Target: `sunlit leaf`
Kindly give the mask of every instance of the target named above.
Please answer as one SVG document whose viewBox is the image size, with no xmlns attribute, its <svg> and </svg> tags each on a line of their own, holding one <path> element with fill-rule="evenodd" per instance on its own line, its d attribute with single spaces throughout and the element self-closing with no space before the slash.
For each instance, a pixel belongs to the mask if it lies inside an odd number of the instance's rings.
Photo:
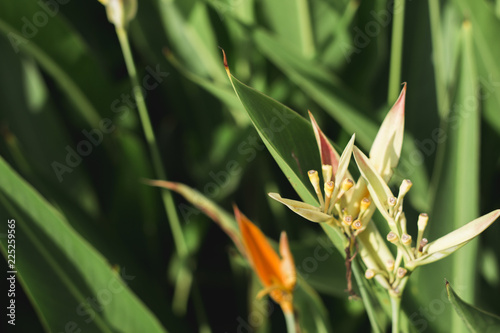
<svg viewBox="0 0 500 333">
<path fill-rule="evenodd" d="M 404 127 L 404 118 L 406 91 L 406 83 L 405 83 L 398 99 L 385 118 L 371 147 L 370 154 L 370 160 L 377 171 L 386 182 L 390 180 L 394 169 L 398 164 L 400 157 L 403 143 Z"/>
<path fill-rule="evenodd" d="M 446 235 L 430 243 L 424 247 L 423 251 L 425 255 L 415 261 L 416 266 L 430 263 L 445 257 L 457 250 L 468 242 L 476 237 L 492 224 L 500 215 L 500 210 L 496 210 L 487 214 L 468 223 L 462 227 L 453 231 Z"/>
<path fill-rule="evenodd" d="M 388 203 L 390 198 L 394 197 L 391 191 L 386 183 L 378 173 L 375 169 L 366 155 L 360 150 L 355 146 L 353 153 L 357 164 L 362 176 L 366 179 L 368 188 L 376 205 L 384 216 L 389 221 L 393 220 L 391 216 L 388 214 L 388 210 L 389 206 Z"/>
<path fill-rule="evenodd" d="M 304 202 L 282 198 L 278 193 L 269 193 L 269 196 L 275 200 L 282 203 L 299 215 L 305 218 L 310 221 L 315 222 L 321 223 L 330 221 L 334 218 L 332 216 L 327 214 L 320 211 L 320 208 L 304 203 Z"/>
<path fill-rule="evenodd" d="M 483 333 L 481 332 L 491 333 L 500 331 L 500 317 L 477 308 L 463 301 L 455 292 L 448 281 L 446 281 L 446 288 L 448 297 L 456 312 L 462 320 L 464 324 L 471 333 Z"/>
</svg>

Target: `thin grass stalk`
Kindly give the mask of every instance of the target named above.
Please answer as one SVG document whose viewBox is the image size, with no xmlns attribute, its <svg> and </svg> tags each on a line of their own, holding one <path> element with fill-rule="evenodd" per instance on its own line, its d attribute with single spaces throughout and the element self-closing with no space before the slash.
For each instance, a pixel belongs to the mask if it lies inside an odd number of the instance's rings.
<svg viewBox="0 0 500 333">
<path fill-rule="evenodd" d="M 137 77 L 137 73 L 130 47 L 127 31 L 125 29 L 117 28 L 116 31 L 119 40 L 126 65 L 133 87 L 134 96 L 136 101 L 140 118 L 144 133 L 150 152 L 155 175 L 158 179 L 167 180 L 152 127 L 142 90 Z M 161 189 L 162 200 L 165 208 L 177 253 L 178 253 L 181 259 L 185 258 L 188 254 L 188 249 L 184 237 L 173 199 L 169 190 Z"/>
</svg>

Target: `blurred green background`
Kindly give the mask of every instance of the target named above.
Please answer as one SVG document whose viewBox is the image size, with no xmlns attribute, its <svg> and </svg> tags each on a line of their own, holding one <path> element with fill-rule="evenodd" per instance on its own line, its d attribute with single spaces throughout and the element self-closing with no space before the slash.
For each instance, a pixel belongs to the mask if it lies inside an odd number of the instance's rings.
<svg viewBox="0 0 500 333">
<path fill-rule="evenodd" d="M 327 135 L 342 148 L 354 131 L 360 148 L 368 149 L 382 120 L 399 93 L 401 81 L 408 82 L 403 158 L 394 178 L 394 190 L 405 177 L 415 182 L 405 209 L 410 225 L 422 211 L 430 213 L 429 239 L 434 239 L 500 206 L 500 0 L 405 1 L 393 1 L 275 0 L 140 0 L 136 19 L 131 22 L 129 31 L 133 53 L 168 179 L 192 186 L 230 212 L 233 202 L 271 238 L 277 240 L 282 229 L 288 232 L 299 273 L 319 294 L 317 306 L 325 312 L 323 329 L 345 332 L 368 331 L 370 326 L 361 302 L 350 302 L 345 291 L 344 264 L 318 226 L 307 223 L 268 198 L 267 192 L 280 192 L 284 198 L 297 196 L 264 146 L 228 81 L 218 46 L 225 49 L 231 71 L 241 81 L 292 108 L 305 118 L 310 109 Z M 266 300 L 253 300 L 260 286 L 225 233 L 219 227 L 176 194 L 174 198 L 190 255 L 182 259 L 176 252 L 159 190 L 142 184 L 141 179 L 154 177 L 123 57 L 113 25 L 109 23 L 103 6 L 98 1 L 44 0 L 3 0 L 0 4 L 0 235 L 5 267 L 7 263 L 6 220 L 16 219 L 16 261 L 18 285 L 16 292 L 16 330 L 24 332 L 119 332 L 159 331 L 180 332 L 248 332 L 251 325 L 259 332 L 284 331 L 284 321 L 277 306 Z M 458 324 L 444 295 L 446 277 L 465 300 L 498 315 L 500 227 L 495 224 L 479 239 L 445 260 L 421 269 L 412 280 L 404 310 L 419 332 L 446 332 L 451 321 Z M 314 257 L 318 246 L 330 254 L 324 261 Z M 404 18 L 404 29 L 393 29 L 393 17 Z M 318 324 L 303 329 L 315 333 Z"/>
</svg>

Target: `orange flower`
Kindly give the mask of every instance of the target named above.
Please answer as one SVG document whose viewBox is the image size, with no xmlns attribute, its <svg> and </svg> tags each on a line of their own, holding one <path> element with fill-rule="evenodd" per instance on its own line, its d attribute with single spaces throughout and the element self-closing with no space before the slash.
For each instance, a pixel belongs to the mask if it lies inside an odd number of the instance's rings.
<svg viewBox="0 0 500 333">
<path fill-rule="evenodd" d="M 289 248 L 288 240 L 285 232 L 281 233 L 279 249 L 282 258 L 280 259 L 278 255 L 271 246 L 260 229 L 254 224 L 234 206 L 234 212 L 240 228 L 246 255 L 252 267 L 257 274 L 264 287 L 264 289 L 258 293 L 257 298 L 269 294 L 274 301 L 279 304 L 285 313 L 293 313 L 293 292 L 296 282 L 296 272 L 293 258 Z"/>
</svg>

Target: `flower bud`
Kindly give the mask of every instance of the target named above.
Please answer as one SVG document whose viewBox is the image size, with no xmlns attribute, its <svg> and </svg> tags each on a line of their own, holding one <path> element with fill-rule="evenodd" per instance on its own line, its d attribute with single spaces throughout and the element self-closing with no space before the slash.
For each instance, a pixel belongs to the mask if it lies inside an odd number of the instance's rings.
<svg viewBox="0 0 500 333">
<path fill-rule="evenodd" d="M 424 213 L 422 213 L 421 215 L 420 213 L 417 224 L 418 226 L 418 230 L 421 231 L 425 230 L 426 226 L 427 226 L 428 220 L 429 219 L 428 214 Z"/>
<path fill-rule="evenodd" d="M 329 182 L 325 182 L 324 187 L 325 196 L 327 197 L 331 197 L 334 189 L 334 182 L 332 181 L 327 181 Z"/>
<path fill-rule="evenodd" d="M 407 271 L 407 269 L 400 267 L 397 269 L 397 273 L 396 273 L 398 278 L 402 278 L 406 275 Z"/>
<path fill-rule="evenodd" d="M 352 223 L 353 219 L 351 215 L 345 215 L 343 219 L 343 221 L 345 224 L 350 226 Z"/>
<path fill-rule="evenodd" d="M 368 280 L 373 278 L 376 274 L 376 272 L 372 269 L 367 269 L 365 273 L 365 278 L 368 279 Z"/>
<path fill-rule="evenodd" d="M 403 234 L 401 237 L 401 242 L 405 245 L 411 245 L 412 239 L 411 235 L 407 234 Z"/>
<path fill-rule="evenodd" d="M 130 21 L 135 18 L 137 11 L 137 0 L 98 0 L 106 7 L 106 11 L 108 18 L 108 20 L 118 28 L 122 29 L 126 29 Z"/>
<path fill-rule="evenodd" d="M 358 230 L 362 229 L 363 225 L 361 221 L 360 220 L 356 220 L 355 222 L 354 220 L 353 226 L 352 224 L 353 229 Z"/>
<path fill-rule="evenodd" d="M 391 259 L 389 260 L 387 260 L 385 264 L 386 268 L 389 272 L 393 271 L 395 266 L 395 261 Z"/>
<path fill-rule="evenodd" d="M 360 211 L 363 212 L 367 209 L 368 209 L 371 203 L 371 201 L 369 197 L 364 197 L 366 198 L 363 198 L 360 204 Z"/>
<path fill-rule="evenodd" d="M 333 173 L 333 169 L 332 165 L 322 165 L 323 179 L 325 183 L 330 182 L 332 179 Z"/>
<path fill-rule="evenodd" d="M 411 181 L 407 179 L 404 179 L 402 183 L 399 190 L 399 197 L 404 197 L 408 191 L 409 191 L 412 186 L 413 185 Z"/>
<path fill-rule="evenodd" d="M 348 191 L 354 184 L 353 180 L 346 178 L 342 183 L 341 188 L 344 192 Z"/>
<path fill-rule="evenodd" d="M 387 236 L 387 240 L 392 243 L 396 243 L 399 239 L 397 235 L 393 232 L 391 230 Z"/>
</svg>

